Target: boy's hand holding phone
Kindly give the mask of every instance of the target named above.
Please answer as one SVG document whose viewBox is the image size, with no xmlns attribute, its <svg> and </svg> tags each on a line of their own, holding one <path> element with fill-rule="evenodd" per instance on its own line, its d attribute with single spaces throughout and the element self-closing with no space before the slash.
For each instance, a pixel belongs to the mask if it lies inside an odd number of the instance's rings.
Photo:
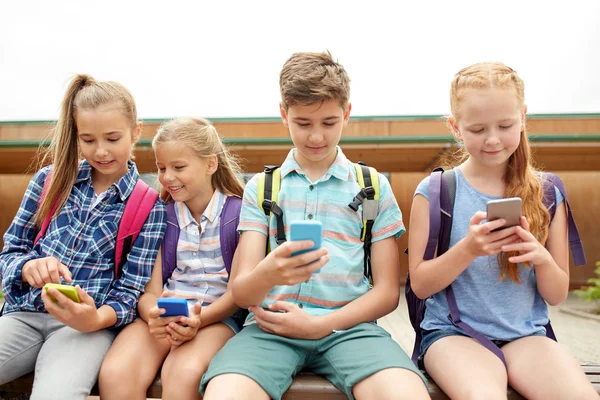
<svg viewBox="0 0 600 400">
<path fill-rule="evenodd" d="M 92 332 L 100 329 L 101 319 L 95 304 L 94 299 L 87 294 L 80 286 L 56 285 L 48 284 L 42 291 L 42 297 L 46 310 L 58 320 L 68 326 L 81 332 Z"/>
<path fill-rule="evenodd" d="M 311 221 L 299 221 L 300 225 L 293 221 L 290 225 L 290 241 L 285 242 L 269 253 L 265 259 L 259 263 L 259 267 L 266 270 L 266 275 L 273 286 L 280 285 L 295 285 L 309 280 L 312 275 L 326 264 L 329 260 L 327 249 L 321 247 L 320 223 L 316 220 L 313 224 L 318 228 L 312 229 L 304 230 L 306 222 L 313 222 Z M 307 234 L 306 239 L 302 238 L 306 232 Z"/>
<path fill-rule="evenodd" d="M 63 277 L 64 281 L 68 283 L 72 283 L 72 275 L 68 268 L 63 264 L 60 263 L 56 257 L 45 257 L 43 258 L 33 259 L 24 264 L 21 271 L 22 273 L 23 281 L 34 287 L 41 288 L 47 283 L 61 284 L 60 277 Z"/>
</svg>

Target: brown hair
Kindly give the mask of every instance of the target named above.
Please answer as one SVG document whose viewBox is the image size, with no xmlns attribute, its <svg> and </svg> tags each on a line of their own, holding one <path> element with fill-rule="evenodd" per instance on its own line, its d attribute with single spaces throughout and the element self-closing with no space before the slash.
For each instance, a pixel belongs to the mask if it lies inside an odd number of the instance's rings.
<svg viewBox="0 0 600 400">
<path fill-rule="evenodd" d="M 229 152 L 227 148 L 222 142 L 215 127 L 208 120 L 201 118 L 182 118 L 168 121 L 161 125 L 152 141 L 152 146 L 154 150 L 161 144 L 174 142 L 181 143 L 190 148 L 197 157 L 206 158 L 213 155 L 217 155 L 218 166 L 216 172 L 212 175 L 211 184 L 225 194 L 243 197 L 243 185 L 239 178 L 242 171 L 237 156 Z M 161 197 L 166 203 L 172 199 L 166 188 L 161 188 Z"/>
<path fill-rule="evenodd" d="M 87 74 L 78 74 L 71 81 L 66 91 L 62 102 L 60 116 L 55 126 L 51 131 L 52 139 L 48 148 L 42 154 L 39 165 L 53 164 L 52 175 L 48 191 L 35 217 L 36 224 L 41 225 L 44 220 L 50 213 L 54 204 L 58 201 L 57 214 L 60 210 L 69 196 L 78 174 L 79 150 L 79 144 L 77 135 L 76 114 L 77 110 L 92 110 L 102 105 L 115 103 L 130 122 L 133 129 L 137 123 L 137 113 L 134 100 L 130 92 L 123 86 L 117 82 L 105 81 L 97 81 Z"/>
<path fill-rule="evenodd" d="M 293 54 L 285 63 L 280 74 L 280 92 L 283 105 L 286 110 L 293 105 L 310 105 L 327 100 L 337 100 L 342 107 L 346 107 L 349 101 L 350 93 L 350 78 L 342 65 L 332 59 L 332 55 L 327 51 L 320 53 L 299 52 Z"/>
<path fill-rule="evenodd" d="M 547 241 L 550 219 L 549 213 L 542 201 L 543 191 L 540 172 L 532 164 L 532 156 L 527 134 L 523 123 L 519 145 L 513 154 L 509 157 L 506 172 L 504 177 L 505 185 L 504 197 L 520 197 L 523 202 L 522 214 L 527 217 L 531 233 L 543 244 Z M 524 108 L 524 83 L 514 70 L 499 62 L 475 64 L 461 70 L 456 74 L 451 84 L 450 99 L 452 116 L 457 120 L 460 118 L 459 107 L 467 89 L 479 89 L 496 88 L 513 91 L 519 102 Z M 509 263 L 507 258 L 519 254 L 515 252 L 507 253 L 502 252 L 498 256 L 498 260 L 501 270 L 501 279 L 508 277 L 517 283 L 520 283 L 517 264 Z M 450 166 L 455 166 L 465 161 L 470 156 L 463 146 L 458 156 Z M 531 267 L 528 262 L 526 266 Z"/>
</svg>

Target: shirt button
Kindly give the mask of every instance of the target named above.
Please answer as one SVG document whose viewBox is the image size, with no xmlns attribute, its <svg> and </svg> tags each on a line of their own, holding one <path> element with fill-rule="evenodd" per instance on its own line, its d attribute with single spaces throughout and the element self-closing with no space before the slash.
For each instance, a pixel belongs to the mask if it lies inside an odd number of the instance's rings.
<svg viewBox="0 0 600 400">
<path fill-rule="evenodd" d="M 308 219 L 313 219 L 313 214 L 308 214 Z"/>
<path fill-rule="evenodd" d="M 297 306 L 302 309 L 303 308 L 303 304 L 301 303 Z"/>
<path fill-rule="evenodd" d="M 72 252 L 70 251 L 68 251 L 67 254 L 67 256 L 70 256 L 68 257 L 72 256 Z"/>
<path fill-rule="evenodd" d="M 312 191 L 314 189 L 314 185 L 310 184 L 312 185 L 309 185 L 309 189 Z"/>
<path fill-rule="evenodd" d="M 104 205 L 107 205 L 108 203 L 109 202 L 105 200 L 101 203 Z"/>
</svg>

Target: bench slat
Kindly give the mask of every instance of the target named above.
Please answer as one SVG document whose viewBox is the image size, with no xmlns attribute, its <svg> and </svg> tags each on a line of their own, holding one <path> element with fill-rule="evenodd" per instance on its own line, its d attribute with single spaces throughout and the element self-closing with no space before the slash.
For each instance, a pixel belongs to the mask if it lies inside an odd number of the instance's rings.
<svg viewBox="0 0 600 400">
<path fill-rule="evenodd" d="M 283 400 L 345 400 L 348 398 L 324 378 L 310 373 L 300 373 L 295 377 L 290 389 L 283 395 Z M 0 386 L 0 393 L 31 393 L 31 389 L 33 384 L 33 374 L 29 374 Z M 600 394 L 600 365 L 583 365 L 583 368 L 588 378 L 592 383 L 596 391 Z M 448 396 L 442 392 L 440 388 L 430 379 L 429 392 L 432 400 L 449 400 Z M 147 396 L 153 398 L 160 398 L 162 393 L 162 388 L 159 376 L 148 390 Z M 522 396 L 515 391 L 509 388 L 507 394 L 508 400 L 525 400 Z M 98 390 L 96 386 L 92 391 L 91 395 L 98 395 Z"/>
</svg>

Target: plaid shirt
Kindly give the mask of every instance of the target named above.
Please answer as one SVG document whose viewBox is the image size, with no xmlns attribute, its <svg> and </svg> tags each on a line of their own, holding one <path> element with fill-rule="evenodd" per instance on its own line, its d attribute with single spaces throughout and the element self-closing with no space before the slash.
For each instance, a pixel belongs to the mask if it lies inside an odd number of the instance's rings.
<svg viewBox="0 0 600 400">
<path fill-rule="evenodd" d="M 122 269 L 122 277 L 115 280 L 114 271 L 116 238 L 120 220 L 125 208 L 125 203 L 140 176 L 135 165 L 131 161 L 127 173 L 96 198 L 92 182 L 92 167 L 84 160 L 79 165 L 79 173 L 66 203 L 57 216 L 53 218 L 45 235 L 33 246 L 33 242 L 38 230 L 34 220 L 44 183 L 50 167 L 45 167 L 34 176 L 27 189 L 17 214 L 4 236 L 4 247 L 0 255 L 0 276 L 2 280 L 2 290 L 6 298 L 5 314 L 17 311 L 46 312 L 41 296 L 41 289 L 32 287 L 22 278 L 22 267 L 29 260 L 51 256 L 56 258 L 71 271 L 74 285 L 78 284 L 95 300 L 96 308 L 106 304 L 115 310 L 117 317 L 116 328 L 124 325 L 135 319 L 137 301 L 149 279 L 166 227 L 165 206 L 161 199 L 157 201 L 133 246 Z"/>
</svg>

